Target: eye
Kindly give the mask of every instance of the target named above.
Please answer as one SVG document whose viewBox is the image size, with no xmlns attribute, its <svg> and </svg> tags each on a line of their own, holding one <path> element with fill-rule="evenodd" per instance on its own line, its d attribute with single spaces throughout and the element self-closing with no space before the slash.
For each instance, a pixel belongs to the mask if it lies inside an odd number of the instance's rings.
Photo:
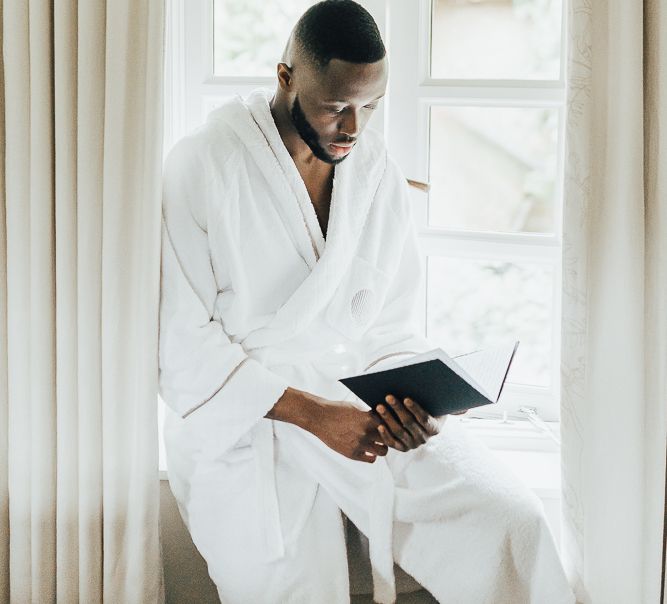
<svg viewBox="0 0 667 604">
<path fill-rule="evenodd" d="M 366 105 L 365 108 L 371 110 L 375 110 L 377 108 L 377 104 L 368 104 L 370 105 Z"/>
</svg>

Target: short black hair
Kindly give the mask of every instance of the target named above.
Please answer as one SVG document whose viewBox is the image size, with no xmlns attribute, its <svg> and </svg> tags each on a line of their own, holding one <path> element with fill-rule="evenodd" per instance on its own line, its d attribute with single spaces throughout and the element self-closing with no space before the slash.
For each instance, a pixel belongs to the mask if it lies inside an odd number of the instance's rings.
<svg viewBox="0 0 667 604">
<path fill-rule="evenodd" d="M 315 66 L 321 69 L 325 67 L 332 58 L 354 63 L 373 63 L 385 57 L 386 50 L 376 23 L 368 11 L 353 0 L 325 0 L 312 6 L 301 16 L 294 29 L 294 42 L 301 47 L 306 58 L 311 60 Z"/>
</svg>

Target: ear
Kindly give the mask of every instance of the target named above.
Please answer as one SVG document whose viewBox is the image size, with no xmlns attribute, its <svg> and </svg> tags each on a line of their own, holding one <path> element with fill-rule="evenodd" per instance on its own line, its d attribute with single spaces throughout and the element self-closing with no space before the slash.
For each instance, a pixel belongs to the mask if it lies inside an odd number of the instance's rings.
<svg viewBox="0 0 667 604">
<path fill-rule="evenodd" d="M 282 62 L 277 64 L 277 73 L 278 83 L 280 87 L 284 92 L 289 93 L 293 90 L 293 77 L 291 68 L 285 63 Z"/>
</svg>

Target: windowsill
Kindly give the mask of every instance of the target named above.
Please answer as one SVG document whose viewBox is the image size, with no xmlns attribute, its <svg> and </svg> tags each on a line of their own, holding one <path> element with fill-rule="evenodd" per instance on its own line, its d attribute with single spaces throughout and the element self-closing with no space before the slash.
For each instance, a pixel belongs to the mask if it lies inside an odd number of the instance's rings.
<svg viewBox="0 0 667 604">
<path fill-rule="evenodd" d="M 526 420 L 499 420 L 462 417 L 461 421 L 469 432 L 486 444 L 500 459 L 542 499 L 560 499 L 560 446 L 547 434 Z M 548 421 L 547 425 L 554 435 L 559 433 L 559 423 Z"/>
<path fill-rule="evenodd" d="M 477 437 L 484 441 L 490 448 L 495 449 L 519 451 L 536 451 L 558 453 L 560 448 L 557 442 L 547 433 L 525 419 L 497 419 L 470 417 L 466 415 L 461 417 L 460 421 Z M 559 422 L 544 422 L 554 436 L 559 435 Z"/>
</svg>

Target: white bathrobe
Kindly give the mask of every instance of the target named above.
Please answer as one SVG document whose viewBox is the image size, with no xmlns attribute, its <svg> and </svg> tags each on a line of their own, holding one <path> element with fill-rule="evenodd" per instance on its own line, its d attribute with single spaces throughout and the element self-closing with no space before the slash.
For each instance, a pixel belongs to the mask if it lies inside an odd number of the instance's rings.
<svg viewBox="0 0 667 604">
<path fill-rule="evenodd" d="M 164 171 L 162 282 L 160 310 L 160 393 L 168 406 L 165 431 L 170 483 L 194 542 L 204 557 L 224 604 L 340 603 L 349 601 L 342 510 L 369 539 L 376 602 L 394 602 L 394 559 L 441 601 L 457 604 L 557 604 L 573 602 L 538 500 L 450 418 L 439 435 L 408 454 L 393 451 L 371 464 L 349 460 L 295 425 L 263 418 L 289 386 L 367 408 L 336 380 L 385 362 L 433 348 L 419 333 L 414 321 L 421 274 L 406 182 L 377 135 L 365 130 L 348 157 L 336 166 L 326 243 L 307 190 L 275 126 L 268 105 L 271 93 L 259 90 L 243 101 L 237 98 L 212 111 L 205 125 L 179 142 L 169 154 Z"/>
</svg>

